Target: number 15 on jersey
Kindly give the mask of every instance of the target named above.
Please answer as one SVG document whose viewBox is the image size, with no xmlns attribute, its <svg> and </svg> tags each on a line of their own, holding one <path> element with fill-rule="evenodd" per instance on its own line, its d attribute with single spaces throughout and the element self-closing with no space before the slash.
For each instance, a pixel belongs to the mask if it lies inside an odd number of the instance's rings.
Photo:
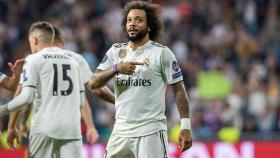
<svg viewBox="0 0 280 158">
<path fill-rule="evenodd" d="M 68 70 L 71 70 L 70 64 L 53 64 L 54 73 L 53 86 L 53 96 L 58 96 L 59 94 L 59 83 L 66 82 L 70 83 L 67 85 L 69 85 L 67 89 L 65 90 L 60 90 L 60 94 L 63 96 L 67 96 L 72 93 L 73 89 L 73 83 L 71 77 L 67 74 Z M 58 70 L 58 66 L 61 66 L 62 68 L 62 72 L 59 72 Z M 62 73 L 62 79 L 59 79 L 58 76 L 59 76 L 58 73 Z"/>
</svg>

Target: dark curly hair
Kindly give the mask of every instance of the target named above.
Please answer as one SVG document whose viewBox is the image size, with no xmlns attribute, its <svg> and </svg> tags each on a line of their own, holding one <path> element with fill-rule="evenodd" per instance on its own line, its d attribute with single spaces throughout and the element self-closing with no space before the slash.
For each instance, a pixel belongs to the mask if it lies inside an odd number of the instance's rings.
<svg viewBox="0 0 280 158">
<path fill-rule="evenodd" d="M 157 41 L 159 38 L 160 34 L 163 29 L 163 23 L 160 17 L 160 6 L 156 4 L 140 1 L 133 1 L 126 4 L 123 13 L 123 17 L 121 25 L 124 32 L 125 33 L 127 32 L 126 27 L 128 12 L 129 14 L 130 10 L 137 9 L 143 10 L 146 12 L 147 20 L 148 27 L 150 28 L 149 34 L 149 38 L 154 41 Z"/>
</svg>

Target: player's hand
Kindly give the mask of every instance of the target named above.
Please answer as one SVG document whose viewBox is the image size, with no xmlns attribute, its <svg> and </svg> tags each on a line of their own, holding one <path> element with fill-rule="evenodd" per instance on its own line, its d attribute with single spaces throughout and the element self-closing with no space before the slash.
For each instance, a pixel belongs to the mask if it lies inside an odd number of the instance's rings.
<svg viewBox="0 0 280 158">
<path fill-rule="evenodd" d="M 124 62 L 119 64 L 118 65 L 118 72 L 119 74 L 123 74 L 132 75 L 135 71 L 137 65 L 144 65 L 144 63 L 140 62 Z"/>
<path fill-rule="evenodd" d="M 20 135 L 26 138 L 28 137 L 29 128 L 26 122 L 25 124 L 21 124 L 19 125 L 19 129 Z"/>
<path fill-rule="evenodd" d="M 89 128 L 88 130 L 87 128 L 86 136 L 88 143 L 92 144 L 96 142 L 98 140 L 99 136 L 98 132 L 97 131 L 95 128 Z"/>
<path fill-rule="evenodd" d="M 14 75 L 20 76 L 21 73 L 23 68 L 24 62 L 25 62 L 24 59 L 18 59 L 20 60 L 16 60 L 16 62 L 14 64 L 10 63 L 8 63 L 8 65 L 10 68 L 10 69 Z"/>
<path fill-rule="evenodd" d="M 184 129 L 180 131 L 179 138 L 179 147 L 181 152 L 182 152 L 188 149 L 192 146 L 192 138 L 191 131 L 186 129 Z"/>
<path fill-rule="evenodd" d="M 14 142 L 14 138 L 16 140 L 17 144 L 21 144 L 19 136 L 19 133 L 17 129 L 15 128 L 8 128 L 7 135 L 7 142 L 8 146 L 12 149 L 16 149 L 16 148 L 13 142 Z"/>
</svg>

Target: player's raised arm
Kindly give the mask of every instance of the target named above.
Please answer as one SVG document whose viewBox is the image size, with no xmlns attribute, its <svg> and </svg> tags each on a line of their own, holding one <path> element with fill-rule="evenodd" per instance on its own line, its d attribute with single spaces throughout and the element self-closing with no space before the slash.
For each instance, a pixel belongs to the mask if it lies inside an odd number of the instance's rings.
<svg viewBox="0 0 280 158">
<path fill-rule="evenodd" d="M 102 71 L 100 70 L 96 70 L 93 74 L 90 82 L 89 83 L 89 87 L 90 85 L 91 89 L 94 89 L 102 87 L 107 84 L 109 80 L 110 80 L 117 74 L 122 74 L 131 75 L 133 74 L 135 70 L 137 65 L 144 65 L 144 63 L 140 62 L 122 62 L 124 63 L 115 64 L 114 66 Z"/>
<path fill-rule="evenodd" d="M 31 87 L 24 87 L 22 90 L 22 91 L 19 96 L 18 96 L 14 99 L 8 103 L 0 106 L 0 115 L 4 115 L 9 113 L 15 111 L 19 110 L 20 108 L 26 105 L 28 105 L 32 103 L 33 97 L 35 93 L 35 89 Z"/>
<path fill-rule="evenodd" d="M 7 77 L 1 82 L 0 86 L 9 90 L 16 90 L 18 83 L 19 83 L 20 75 L 21 74 L 24 62 L 24 59 L 18 59 L 20 60 L 16 60 L 16 62 L 14 64 L 10 63 L 7 64 L 9 65 L 11 72 L 12 70 L 12 75 L 11 77 Z"/>
<path fill-rule="evenodd" d="M 24 72 L 25 72 L 23 77 L 24 79 L 21 92 L 18 96 L 6 104 L 1 106 L 0 107 L 0 115 L 7 114 L 18 110 L 22 107 L 26 105 L 28 105 L 32 103 L 36 88 L 36 84 L 38 80 L 38 74 L 36 69 L 37 63 L 35 62 L 39 61 L 35 59 L 30 60 L 26 59 L 25 67 Z M 20 71 L 17 69 L 15 69 L 13 70 L 15 74 L 16 73 Z M 19 76 L 20 78 L 20 73 Z"/>
</svg>

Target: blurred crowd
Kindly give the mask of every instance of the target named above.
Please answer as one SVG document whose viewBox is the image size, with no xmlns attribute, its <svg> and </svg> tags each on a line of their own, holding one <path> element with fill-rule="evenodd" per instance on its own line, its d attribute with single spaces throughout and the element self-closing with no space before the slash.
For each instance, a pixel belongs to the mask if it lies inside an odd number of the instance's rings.
<svg viewBox="0 0 280 158">
<path fill-rule="evenodd" d="M 190 99 L 192 127 L 195 140 L 204 140 L 214 138 L 219 131 L 226 127 L 231 127 L 245 134 L 249 133 L 253 138 L 274 139 L 273 134 L 280 131 L 280 87 L 279 83 L 280 63 L 280 1 L 274 0 L 154 0 L 154 2 L 162 5 L 162 16 L 165 28 L 160 39 L 161 43 L 171 48 L 178 60 L 184 75 L 184 80 Z M 86 59 L 94 71 L 108 48 L 114 43 L 126 42 L 121 29 L 122 9 L 127 1 L 123 0 L 0 0 L 0 71 L 9 74 L 7 62 L 23 57 L 30 51 L 27 38 L 28 28 L 33 21 L 44 20 L 49 21 L 61 30 L 66 42 L 65 48 L 78 52 Z M 111 132 L 114 121 L 114 106 L 104 102 L 89 92 L 88 95 L 93 113 L 96 126 L 100 134 L 100 141 L 106 141 Z M 168 89 L 166 95 L 166 113 L 170 131 L 180 120 L 172 91 Z M 13 93 L 0 89 L 0 103 L 5 103 L 11 99 Z M 6 116 L 2 121 L 1 128 L 5 130 L 7 123 Z M 215 73 L 216 79 L 211 78 Z M 111 88 L 114 83 L 109 83 Z M 219 93 L 217 96 L 211 93 Z M 225 82 L 228 88 L 225 89 Z"/>
</svg>

